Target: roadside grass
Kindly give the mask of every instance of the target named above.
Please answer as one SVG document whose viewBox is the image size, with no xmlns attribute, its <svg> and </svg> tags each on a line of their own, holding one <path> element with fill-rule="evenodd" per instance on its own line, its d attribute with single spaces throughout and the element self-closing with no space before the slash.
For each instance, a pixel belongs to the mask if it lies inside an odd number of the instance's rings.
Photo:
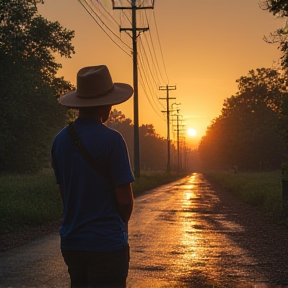
<svg viewBox="0 0 288 288">
<path fill-rule="evenodd" d="M 241 172 L 235 173 L 224 171 L 213 171 L 204 173 L 207 179 L 213 184 L 230 192 L 243 201 L 262 211 L 266 215 L 272 218 L 279 223 L 286 224 L 288 227 L 288 206 L 283 206 L 282 199 L 282 192 L 281 171 L 249 172 Z"/>
<path fill-rule="evenodd" d="M 28 175 L 1 175 L 0 178 L 0 234 L 4 234 L 20 230 L 24 230 L 27 228 L 40 225 L 44 223 L 58 219 L 61 217 L 61 204 L 54 178 L 52 172 L 43 172 L 38 174 Z"/>
<path fill-rule="evenodd" d="M 0 175 L 0 235 L 21 231 L 27 228 L 39 226 L 51 221 L 61 219 L 62 213 L 62 208 L 60 198 L 58 194 L 53 174 L 50 168 L 39 173 L 28 175 Z M 137 197 L 146 191 L 181 178 L 186 174 L 178 174 L 158 172 L 141 173 L 141 177 L 137 179 L 133 185 L 134 196 Z"/>
</svg>

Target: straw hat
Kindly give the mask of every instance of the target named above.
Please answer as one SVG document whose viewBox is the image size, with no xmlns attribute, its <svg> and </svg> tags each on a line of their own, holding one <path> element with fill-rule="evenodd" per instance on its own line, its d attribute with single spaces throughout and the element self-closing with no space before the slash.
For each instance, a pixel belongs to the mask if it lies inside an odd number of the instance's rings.
<svg viewBox="0 0 288 288">
<path fill-rule="evenodd" d="M 130 98 L 133 94 L 133 88 L 129 84 L 121 83 L 113 83 L 111 76 L 108 69 L 104 64 L 99 66 L 95 66 L 85 67 L 79 70 L 77 74 L 77 90 L 70 92 L 59 98 L 59 103 L 62 105 L 73 108 L 88 107 L 100 106 L 107 105 L 115 105 L 124 102 Z"/>
</svg>

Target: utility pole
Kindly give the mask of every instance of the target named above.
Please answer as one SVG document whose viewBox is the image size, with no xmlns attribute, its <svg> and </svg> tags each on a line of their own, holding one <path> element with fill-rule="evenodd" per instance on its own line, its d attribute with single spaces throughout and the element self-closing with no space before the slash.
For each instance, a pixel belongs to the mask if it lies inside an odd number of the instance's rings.
<svg viewBox="0 0 288 288">
<path fill-rule="evenodd" d="M 177 138 L 177 164 L 178 162 L 177 167 L 177 171 L 179 174 L 180 170 L 180 143 L 179 130 L 180 132 L 179 125 L 179 117 L 182 117 L 182 115 L 179 115 L 179 113 L 180 109 L 176 109 L 176 113 L 178 114 L 174 114 L 171 116 L 176 116 L 176 121 L 177 125 L 176 123 L 177 130 L 176 128 Z M 173 109 L 174 104 L 175 105 L 181 105 L 181 103 L 174 103 L 171 105 Z"/>
<path fill-rule="evenodd" d="M 181 143 L 182 145 L 183 150 L 186 144 L 185 143 L 185 136 L 184 131 L 185 131 L 184 127 L 187 125 L 181 125 L 183 124 L 179 125 L 179 133 L 181 132 L 180 136 L 179 134 L 179 139 L 180 145 Z M 182 168 L 183 166 L 182 165 L 183 161 L 182 163 L 181 150 L 181 145 L 179 147 L 180 161 L 180 167 L 179 171 L 181 172 L 183 171 Z M 184 153 L 183 155 L 185 156 Z M 185 163 L 185 158 L 184 161 Z M 181 142 L 180 140 L 181 138 Z"/>
<path fill-rule="evenodd" d="M 133 72 L 134 104 L 134 173 L 135 177 L 140 177 L 140 160 L 139 137 L 139 125 L 138 102 L 138 79 L 137 48 L 137 38 L 140 34 L 142 32 L 149 30 L 149 27 L 143 28 L 136 28 L 136 11 L 140 9 L 154 9 L 154 0 L 152 3 L 153 5 L 148 7 L 141 6 L 139 7 L 136 6 L 136 0 L 131 0 L 131 7 L 115 7 L 115 1 L 112 0 L 113 5 L 113 9 L 128 9 L 132 10 L 132 28 L 120 28 L 120 32 L 123 31 L 131 31 L 132 33 L 133 60 Z M 137 36 L 137 31 L 139 31 L 139 34 Z"/>
<path fill-rule="evenodd" d="M 159 90 L 166 90 L 166 98 L 160 98 L 158 99 L 166 100 L 166 103 L 167 111 L 161 111 L 167 113 L 167 150 L 168 155 L 166 172 L 167 171 L 169 174 L 170 170 L 170 118 L 169 101 L 171 99 L 177 99 L 175 98 L 169 98 L 169 91 L 172 90 L 176 90 L 176 86 L 171 86 L 167 85 L 165 86 L 161 86 L 160 85 Z"/>
</svg>

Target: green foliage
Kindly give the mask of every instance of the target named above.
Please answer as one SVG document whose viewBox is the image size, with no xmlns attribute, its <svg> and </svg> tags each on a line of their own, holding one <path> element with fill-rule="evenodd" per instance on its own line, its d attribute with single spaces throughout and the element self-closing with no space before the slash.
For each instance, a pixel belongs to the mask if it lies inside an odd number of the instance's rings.
<svg viewBox="0 0 288 288">
<path fill-rule="evenodd" d="M 226 99 L 224 103 L 221 115 L 215 119 L 208 129 L 199 146 L 199 151 L 206 168 L 213 169 L 217 168 L 224 169 L 228 169 L 236 166 L 241 170 L 255 170 L 276 169 L 280 167 L 284 152 L 285 144 L 283 140 L 283 136 L 285 129 L 283 123 L 284 119 L 282 115 L 283 101 L 288 97 L 285 87 L 287 80 L 286 76 L 274 70 L 261 68 L 263 69 L 251 70 L 248 75 L 237 80 L 239 84 L 239 91 L 236 95 Z"/>
<path fill-rule="evenodd" d="M 60 219 L 62 214 L 62 210 L 60 198 L 57 191 L 57 187 L 51 170 L 47 171 L 49 172 L 26 175 L 4 175 L 0 176 L 0 217 L 1 221 L 0 228 L 0 234 L 3 234 L 17 230 L 22 230 L 26 227 L 31 227 L 40 225 L 50 221 Z"/>
<path fill-rule="evenodd" d="M 37 8 L 34 1 L 24 0 L 2 0 L 0 4 L 0 56 L 1 70 L 6 72 L 0 74 L 0 171 L 14 171 L 27 172 L 42 168 L 48 161 L 50 145 L 54 135 L 65 123 L 65 116 L 66 110 L 58 104 L 57 97 L 72 89 L 71 85 L 62 78 L 57 78 L 56 74 L 61 65 L 56 63 L 53 55 L 58 52 L 61 56 L 70 57 L 74 50 L 71 44 L 71 40 L 74 36 L 74 32 L 62 28 L 58 22 L 50 22 L 37 14 Z"/>
<path fill-rule="evenodd" d="M 278 221 L 283 221 L 285 217 L 287 220 L 287 209 L 283 208 L 282 197 L 281 170 L 266 172 L 233 173 L 225 171 L 220 171 L 206 172 L 205 175 L 211 182 L 219 186 L 232 193 L 245 202 L 250 204 Z"/>
</svg>

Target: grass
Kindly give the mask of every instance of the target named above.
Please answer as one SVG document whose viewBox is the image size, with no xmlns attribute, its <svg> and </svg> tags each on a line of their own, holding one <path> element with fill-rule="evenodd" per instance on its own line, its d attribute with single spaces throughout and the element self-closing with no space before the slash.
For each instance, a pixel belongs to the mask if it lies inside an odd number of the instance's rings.
<svg viewBox="0 0 288 288">
<path fill-rule="evenodd" d="M 0 235 L 24 230 L 29 227 L 42 225 L 50 221 L 54 221 L 60 219 L 62 214 L 62 208 L 60 200 L 52 171 L 50 169 L 33 175 L 0 175 Z M 152 189 L 164 184 L 168 183 L 185 176 L 180 174 L 173 174 L 150 172 L 144 174 L 132 184 L 135 198 L 140 195 L 145 191 Z"/>
<path fill-rule="evenodd" d="M 235 173 L 223 171 L 214 171 L 210 172 L 204 173 L 208 180 L 217 185 L 232 193 L 243 201 L 251 205 L 260 210 L 265 214 L 273 218 L 279 222 L 283 222 L 287 224 L 288 209 L 287 205 L 284 206 L 282 202 L 282 192 L 281 171 L 253 172 L 241 172 Z"/>
<path fill-rule="evenodd" d="M 33 175 L 4 175 L 0 176 L 0 216 L 1 220 L 0 225 L 0 234 L 4 234 L 24 229 L 28 227 L 35 226 L 57 219 L 61 218 L 61 205 L 60 200 L 52 173 L 45 172 Z"/>
</svg>

